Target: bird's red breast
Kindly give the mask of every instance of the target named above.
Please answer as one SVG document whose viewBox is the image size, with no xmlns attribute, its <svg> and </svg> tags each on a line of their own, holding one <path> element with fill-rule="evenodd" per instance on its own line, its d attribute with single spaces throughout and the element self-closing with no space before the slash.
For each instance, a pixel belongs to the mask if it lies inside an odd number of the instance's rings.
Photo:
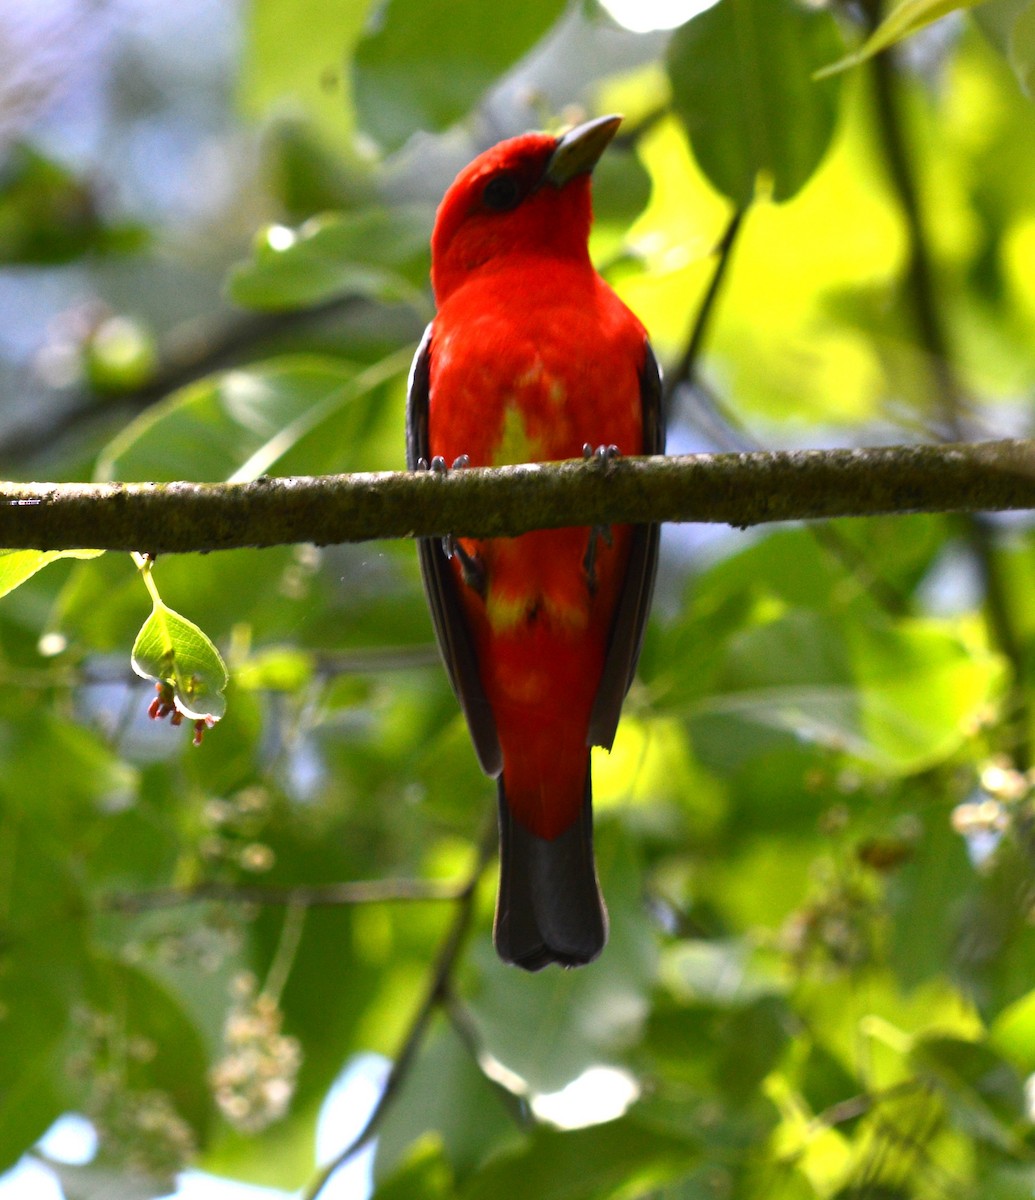
<svg viewBox="0 0 1035 1200">
<path fill-rule="evenodd" d="M 593 269 L 588 253 L 589 176 L 581 176 L 561 191 L 548 187 L 510 213 L 479 212 L 479 192 L 511 161 L 517 178 L 541 175 L 556 140 L 532 134 L 504 144 L 461 174 L 441 205 L 433 241 L 435 289 L 441 305 L 433 325 L 428 425 L 430 451 L 449 463 L 466 454 L 474 467 L 581 457 L 584 446 L 616 445 L 623 455 L 643 451 L 641 378 L 647 339 L 641 324 Z M 584 564 L 592 531 L 580 527 L 532 533 L 516 539 L 461 543 L 485 568 L 485 594 L 461 585 L 460 594 L 474 634 L 485 689 L 494 712 L 503 752 L 506 793 L 517 817 L 541 836 L 557 836 L 579 815 L 588 760 L 587 730 L 627 553 L 628 529 L 616 529 L 595 547 L 594 579 L 589 580 Z M 455 557 L 452 567 L 462 585 L 462 563 Z"/>
</svg>

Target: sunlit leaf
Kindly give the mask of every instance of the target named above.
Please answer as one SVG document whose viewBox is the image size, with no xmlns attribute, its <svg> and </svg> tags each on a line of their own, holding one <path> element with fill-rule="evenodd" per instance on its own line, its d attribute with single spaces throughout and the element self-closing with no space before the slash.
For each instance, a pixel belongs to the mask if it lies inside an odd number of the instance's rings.
<svg viewBox="0 0 1035 1200">
<path fill-rule="evenodd" d="M 177 712 L 194 721 L 219 721 L 226 709 L 225 689 L 230 676 L 216 647 L 197 625 L 157 601 L 148 619 L 141 628 L 132 650 L 132 667 L 138 675 L 170 686 Z"/>
<path fill-rule="evenodd" d="M 342 65 L 360 34 L 369 5 L 365 3 L 342 3 L 338 0 L 307 0 L 306 20 L 298 21 L 295 0 L 256 0 L 240 13 L 242 59 L 236 90 L 241 108 L 251 117 L 266 119 L 272 114 L 298 111 L 322 142 L 339 150 L 351 148 L 354 121 L 347 90 L 341 86 Z"/>
<path fill-rule="evenodd" d="M 1035 1069 L 1035 990 L 1028 993 L 1003 1010 L 997 1017 L 990 1032 L 990 1043 L 1020 1069 L 1030 1073 Z"/>
</svg>

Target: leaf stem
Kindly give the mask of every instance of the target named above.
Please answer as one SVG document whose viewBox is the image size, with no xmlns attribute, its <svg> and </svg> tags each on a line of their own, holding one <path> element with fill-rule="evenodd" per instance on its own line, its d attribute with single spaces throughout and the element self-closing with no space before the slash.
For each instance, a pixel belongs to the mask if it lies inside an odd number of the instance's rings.
<svg viewBox="0 0 1035 1200">
<path fill-rule="evenodd" d="M 152 574 L 154 560 L 152 556 L 141 554 L 135 551 L 131 551 L 131 556 L 136 565 L 155 608 L 163 607 L 163 602 Z"/>
<path fill-rule="evenodd" d="M 733 250 L 747 210 L 738 207 L 733 213 L 716 247 L 717 260 L 711 278 L 699 305 L 685 349 L 679 360 L 668 371 L 664 380 L 663 403 L 667 415 L 670 411 L 675 395 L 682 386 L 692 384 L 700 354 L 710 327 L 712 317 L 731 262 Z"/>
</svg>

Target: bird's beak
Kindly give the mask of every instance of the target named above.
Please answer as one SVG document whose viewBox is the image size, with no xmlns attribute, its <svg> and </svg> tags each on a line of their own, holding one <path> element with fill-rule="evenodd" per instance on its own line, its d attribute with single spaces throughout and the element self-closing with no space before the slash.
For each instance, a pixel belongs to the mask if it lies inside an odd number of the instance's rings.
<svg viewBox="0 0 1035 1200">
<path fill-rule="evenodd" d="M 558 142 L 548 162 L 543 180 L 559 188 L 564 186 L 578 175 L 591 172 L 615 134 L 623 118 L 619 115 L 608 115 L 578 125 L 563 135 Z"/>
</svg>

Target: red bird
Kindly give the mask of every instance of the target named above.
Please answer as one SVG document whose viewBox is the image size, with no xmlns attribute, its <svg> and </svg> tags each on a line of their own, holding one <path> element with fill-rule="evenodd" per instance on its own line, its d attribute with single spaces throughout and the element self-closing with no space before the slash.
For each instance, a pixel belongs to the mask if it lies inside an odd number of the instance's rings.
<svg viewBox="0 0 1035 1200">
<path fill-rule="evenodd" d="M 638 658 L 655 576 L 659 528 L 653 525 L 543 530 L 510 539 L 430 538 L 419 543 L 421 570 L 439 644 L 452 685 L 466 716 L 481 767 L 498 782 L 501 872 L 494 936 L 500 958 L 532 971 L 554 962 L 570 967 L 592 961 L 606 944 L 607 920 L 593 861 L 590 750 L 595 744 L 610 749 Z M 590 174 L 622 120 L 609 115 L 579 126 L 560 138 L 534 132 L 502 142 L 476 158 L 458 175 L 439 207 L 432 239 L 432 281 L 438 310 L 413 361 L 407 412 L 408 466 L 486 466 L 577 458 L 595 447 L 602 456 L 661 453 L 664 441 L 658 368 L 643 326 L 594 270 L 587 250 L 591 219 Z"/>
</svg>

